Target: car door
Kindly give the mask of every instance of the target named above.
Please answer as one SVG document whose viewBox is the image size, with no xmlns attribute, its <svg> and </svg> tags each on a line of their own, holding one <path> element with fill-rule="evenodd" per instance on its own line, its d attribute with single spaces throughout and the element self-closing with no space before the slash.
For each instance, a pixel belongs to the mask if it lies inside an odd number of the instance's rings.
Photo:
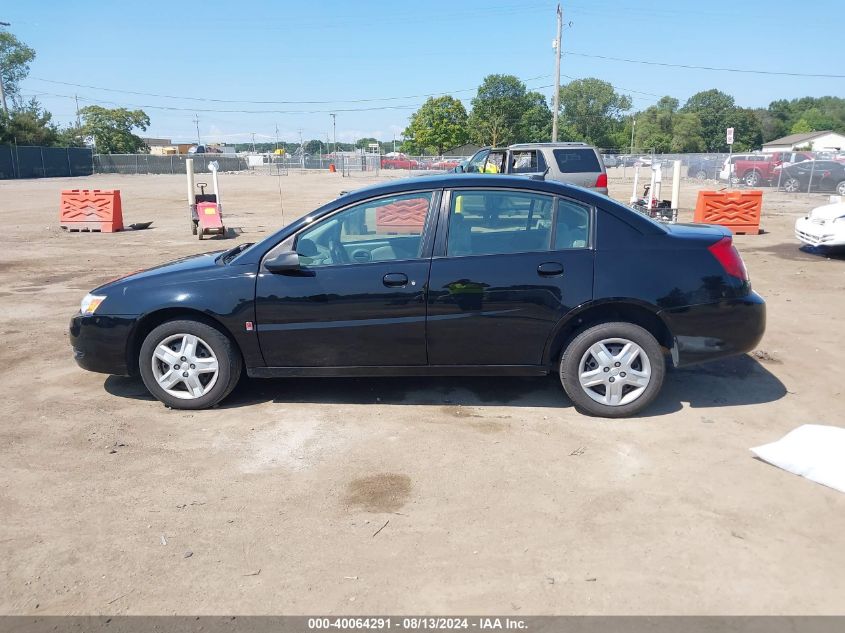
<svg viewBox="0 0 845 633">
<path fill-rule="evenodd" d="M 453 189 L 444 198 L 429 281 L 427 333 L 429 363 L 433 365 L 540 365 L 546 343 L 554 327 L 569 310 L 591 299 L 593 285 L 592 208 L 579 202 L 535 191 L 492 188 Z"/>
<path fill-rule="evenodd" d="M 293 249 L 299 254 L 301 269 L 284 274 L 271 273 L 261 264 L 256 283 L 256 328 L 265 363 L 272 367 L 328 367 L 425 365 L 427 361 L 425 342 L 426 284 L 430 264 L 431 238 L 430 219 L 440 197 L 438 191 L 420 191 L 371 199 L 350 205 L 306 228 L 268 253 L 265 260 L 283 251 Z"/>
</svg>

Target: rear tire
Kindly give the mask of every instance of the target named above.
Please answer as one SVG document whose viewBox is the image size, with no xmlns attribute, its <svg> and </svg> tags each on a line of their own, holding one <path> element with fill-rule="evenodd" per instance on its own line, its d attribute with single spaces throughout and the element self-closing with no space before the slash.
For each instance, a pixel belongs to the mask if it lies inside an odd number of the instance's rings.
<svg viewBox="0 0 845 633">
<path fill-rule="evenodd" d="M 139 369 L 143 382 L 152 395 L 167 406 L 176 409 L 202 409 L 212 407 L 228 396 L 239 380 L 242 370 L 242 360 L 238 349 L 230 339 L 216 328 L 203 322 L 191 320 L 178 320 L 167 322 L 153 329 L 144 340 L 139 355 Z"/>
<path fill-rule="evenodd" d="M 835 190 L 837 194 L 841 196 L 845 196 L 845 179 L 837 184 Z"/>
<path fill-rule="evenodd" d="M 753 171 L 746 173 L 743 179 L 747 187 L 755 187 L 759 185 L 761 181 L 760 174 L 756 171 Z"/>
<path fill-rule="evenodd" d="M 707 172 L 703 169 L 699 169 L 695 174 L 695 178 L 700 181 L 706 180 L 708 176 Z"/>
<path fill-rule="evenodd" d="M 578 334 L 568 345 L 561 356 L 559 371 L 563 388 L 579 412 L 598 417 L 617 418 L 633 416 L 649 406 L 658 394 L 662 386 L 665 374 L 665 360 L 660 346 L 654 336 L 642 327 L 626 322 L 609 322 L 593 326 Z"/>
</svg>

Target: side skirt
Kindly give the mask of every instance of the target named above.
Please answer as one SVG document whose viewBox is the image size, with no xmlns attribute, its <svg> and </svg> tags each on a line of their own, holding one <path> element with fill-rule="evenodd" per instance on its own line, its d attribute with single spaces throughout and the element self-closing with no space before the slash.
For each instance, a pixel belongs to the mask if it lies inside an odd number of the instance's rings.
<svg viewBox="0 0 845 633">
<path fill-rule="evenodd" d="M 342 367 L 265 367 L 247 368 L 247 375 L 252 378 L 311 377 L 369 377 L 392 376 L 541 376 L 550 373 L 550 368 L 539 365 L 497 365 L 493 366 L 443 365 L 439 366 L 396 366 L 374 367 L 364 366 Z"/>
</svg>

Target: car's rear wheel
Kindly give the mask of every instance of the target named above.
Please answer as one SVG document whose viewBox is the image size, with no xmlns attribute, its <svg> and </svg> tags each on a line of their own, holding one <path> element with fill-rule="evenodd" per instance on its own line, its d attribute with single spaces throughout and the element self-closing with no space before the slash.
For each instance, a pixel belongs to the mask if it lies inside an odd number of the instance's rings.
<svg viewBox="0 0 845 633">
<path fill-rule="evenodd" d="M 700 170 L 696 171 L 694 177 L 698 180 L 706 180 L 707 178 L 707 172 L 702 169 L 698 169 Z"/>
<path fill-rule="evenodd" d="M 756 171 L 751 171 L 745 174 L 744 179 L 745 184 L 749 187 L 754 187 L 758 186 L 761 181 L 760 174 Z"/>
<path fill-rule="evenodd" d="M 835 190 L 837 194 L 841 196 L 845 196 L 845 179 L 837 184 Z"/>
<path fill-rule="evenodd" d="M 665 362 L 661 348 L 654 336 L 642 327 L 627 322 L 609 322 L 590 327 L 577 335 L 565 349 L 560 360 L 560 378 L 565 391 L 579 411 L 595 416 L 616 418 L 632 416 L 646 408 L 659 393 L 665 374 Z"/>
<path fill-rule="evenodd" d="M 143 382 L 152 395 L 169 407 L 181 409 L 201 409 L 211 407 L 224 399 L 236 385 L 241 374 L 242 362 L 237 348 L 227 336 L 211 325 L 195 320 L 177 320 L 164 323 L 151 331 L 142 344 L 139 356 L 139 367 Z"/>
<path fill-rule="evenodd" d="M 791 193 L 796 193 L 800 191 L 801 187 L 800 182 L 797 178 L 789 177 L 783 184 L 784 191 Z"/>
</svg>

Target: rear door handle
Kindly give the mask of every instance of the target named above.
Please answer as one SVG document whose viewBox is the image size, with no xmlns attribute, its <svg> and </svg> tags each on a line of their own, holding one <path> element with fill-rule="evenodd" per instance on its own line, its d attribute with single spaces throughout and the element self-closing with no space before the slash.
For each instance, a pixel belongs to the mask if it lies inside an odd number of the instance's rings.
<svg viewBox="0 0 845 633">
<path fill-rule="evenodd" d="M 546 262 L 540 264 L 537 269 L 538 274 L 541 276 L 549 277 L 562 275 L 564 271 L 563 265 L 557 262 Z"/>
<path fill-rule="evenodd" d="M 383 278 L 383 284 L 388 287 L 400 287 L 404 286 L 408 284 L 408 278 L 406 274 L 400 273 L 387 273 Z"/>
</svg>

